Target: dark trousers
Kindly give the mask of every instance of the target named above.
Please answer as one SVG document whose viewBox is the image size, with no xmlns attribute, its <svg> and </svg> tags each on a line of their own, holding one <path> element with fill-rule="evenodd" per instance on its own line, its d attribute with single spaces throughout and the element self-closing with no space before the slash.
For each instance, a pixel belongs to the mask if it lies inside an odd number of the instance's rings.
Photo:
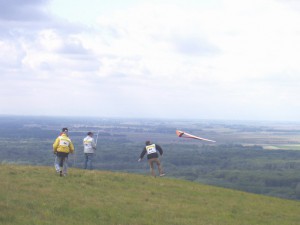
<svg viewBox="0 0 300 225">
<path fill-rule="evenodd" d="M 66 162 L 68 158 L 68 154 L 70 153 L 58 152 L 57 153 L 57 157 L 58 163 L 61 168 L 64 166 L 65 160 Z"/>
</svg>

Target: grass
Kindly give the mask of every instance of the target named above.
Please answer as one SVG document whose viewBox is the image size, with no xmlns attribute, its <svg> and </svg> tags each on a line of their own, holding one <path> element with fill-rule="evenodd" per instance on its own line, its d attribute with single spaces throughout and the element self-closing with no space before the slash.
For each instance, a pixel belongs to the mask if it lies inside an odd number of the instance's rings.
<svg viewBox="0 0 300 225">
<path fill-rule="evenodd" d="M 0 197 L 0 224 L 15 225 L 22 224 L 65 224 L 142 225 L 162 224 L 175 225 L 211 225 L 260 224 L 265 225 L 270 224 L 291 225 L 300 223 L 300 202 L 252 194 L 179 180 L 166 178 L 153 178 L 149 176 L 101 171 L 87 171 L 71 168 L 69 177 L 58 177 L 53 168 L 15 165 L 0 165 L 0 178 L 1 182 Z"/>
</svg>

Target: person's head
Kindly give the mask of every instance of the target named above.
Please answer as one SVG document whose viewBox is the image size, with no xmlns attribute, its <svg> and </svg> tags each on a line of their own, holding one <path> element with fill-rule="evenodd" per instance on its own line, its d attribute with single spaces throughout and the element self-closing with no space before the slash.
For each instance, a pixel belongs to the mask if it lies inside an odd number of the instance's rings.
<svg viewBox="0 0 300 225">
<path fill-rule="evenodd" d="M 62 133 L 68 134 L 68 128 L 62 128 Z"/>
<path fill-rule="evenodd" d="M 149 140 L 145 142 L 146 145 L 150 145 L 151 143 Z"/>
<path fill-rule="evenodd" d="M 91 137 L 93 136 L 93 133 L 92 132 L 88 132 L 87 135 Z"/>
</svg>

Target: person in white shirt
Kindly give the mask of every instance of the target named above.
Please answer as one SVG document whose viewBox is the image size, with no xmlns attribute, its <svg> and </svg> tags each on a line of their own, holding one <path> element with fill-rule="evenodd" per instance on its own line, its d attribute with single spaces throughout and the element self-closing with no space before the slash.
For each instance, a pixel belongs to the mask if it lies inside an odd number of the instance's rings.
<svg viewBox="0 0 300 225">
<path fill-rule="evenodd" d="M 88 136 L 83 139 L 84 150 L 85 158 L 84 169 L 88 169 L 92 170 L 93 168 L 93 163 L 92 165 L 93 158 L 96 148 L 96 144 L 93 137 L 93 133 L 92 132 L 88 132 L 87 135 Z"/>
</svg>

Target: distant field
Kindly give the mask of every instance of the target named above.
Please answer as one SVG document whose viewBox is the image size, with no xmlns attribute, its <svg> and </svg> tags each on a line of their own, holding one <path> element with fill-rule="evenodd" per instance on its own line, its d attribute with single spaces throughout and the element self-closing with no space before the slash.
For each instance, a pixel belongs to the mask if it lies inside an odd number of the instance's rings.
<svg viewBox="0 0 300 225">
<path fill-rule="evenodd" d="M 251 147 L 256 146 L 260 146 L 265 150 L 292 150 L 290 151 L 296 150 L 296 151 L 300 150 L 300 145 L 298 144 L 288 144 L 290 145 L 284 144 L 280 145 L 280 144 L 275 145 L 261 144 L 243 144 L 243 146 L 247 146 Z"/>
<path fill-rule="evenodd" d="M 269 150 L 300 150 L 300 145 L 265 145 L 267 146 L 262 146 L 264 149 Z"/>
</svg>

